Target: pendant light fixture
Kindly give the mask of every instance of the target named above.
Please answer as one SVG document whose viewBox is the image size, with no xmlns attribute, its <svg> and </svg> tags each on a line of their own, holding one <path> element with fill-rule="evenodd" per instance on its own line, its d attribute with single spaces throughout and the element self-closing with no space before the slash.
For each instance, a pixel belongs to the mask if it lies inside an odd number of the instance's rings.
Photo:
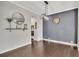
<svg viewBox="0 0 79 59">
<path fill-rule="evenodd" d="M 45 13 L 42 15 L 43 19 L 48 21 L 49 20 L 48 15 L 48 2 L 46 1 L 44 1 L 45 5 Z"/>
</svg>

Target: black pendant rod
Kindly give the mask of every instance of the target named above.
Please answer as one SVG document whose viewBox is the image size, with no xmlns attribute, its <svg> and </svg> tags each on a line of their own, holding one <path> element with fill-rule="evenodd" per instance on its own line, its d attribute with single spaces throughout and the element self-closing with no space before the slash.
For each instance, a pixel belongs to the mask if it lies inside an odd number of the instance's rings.
<svg viewBox="0 0 79 59">
<path fill-rule="evenodd" d="M 48 2 L 46 1 L 43 2 L 46 4 L 48 4 Z"/>
</svg>

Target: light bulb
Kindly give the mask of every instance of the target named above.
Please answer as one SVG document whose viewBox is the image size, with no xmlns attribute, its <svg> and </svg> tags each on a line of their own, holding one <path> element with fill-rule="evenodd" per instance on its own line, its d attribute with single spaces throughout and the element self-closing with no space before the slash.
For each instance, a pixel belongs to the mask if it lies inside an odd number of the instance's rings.
<svg viewBox="0 0 79 59">
<path fill-rule="evenodd" d="M 49 17 L 45 16 L 44 15 L 44 19 L 48 21 L 49 19 Z"/>
</svg>

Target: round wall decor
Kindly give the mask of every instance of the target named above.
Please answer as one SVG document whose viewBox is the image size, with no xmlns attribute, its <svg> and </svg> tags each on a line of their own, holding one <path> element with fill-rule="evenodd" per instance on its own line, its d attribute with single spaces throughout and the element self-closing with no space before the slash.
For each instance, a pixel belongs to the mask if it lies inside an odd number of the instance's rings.
<svg viewBox="0 0 79 59">
<path fill-rule="evenodd" d="M 60 22 L 60 18 L 58 17 L 53 17 L 52 23 L 53 22 L 55 24 L 59 24 Z"/>
</svg>

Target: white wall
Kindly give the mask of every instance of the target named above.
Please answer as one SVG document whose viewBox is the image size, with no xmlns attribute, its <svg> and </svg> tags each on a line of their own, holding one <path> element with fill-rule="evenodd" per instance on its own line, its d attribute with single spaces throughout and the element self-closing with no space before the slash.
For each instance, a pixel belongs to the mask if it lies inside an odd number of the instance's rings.
<svg viewBox="0 0 79 59">
<path fill-rule="evenodd" d="M 43 19 L 39 18 L 37 22 L 38 26 L 37 24 L 38 30 L 38 40 L 43 40 Z"/>
<path fill-rule="evenodd" d="M 13 4 L 9 2 L 0 2 L 0 53 L 1 53 L 17 48 L 31 43 L 31 26 L 30 28 L 31 24 L 30 26 L 31 19 L 31 16 L 37 18 L 35 17 L 39 17 L 37 15 L 26 10 L 21 8 L 16 5 Z M 10 32 L 7 30 L 5 30 L 8 26 L 9 25 L 7 21 L 6 20 L 7 17 L 11 17 L 14 12 L 20 12 L 24 15 L 25 19 L 26 22 L 24 23 L 27 23 L 28 28 L 29 29 L 24 32 L 20 30 L 14 30 L 11 32 Z M 16 25 L 12 24 L 12 28 L 13 27 Z"/>
<path fill-rule="evenodd" d="M 40 13 L 37 13 L 39 11 L 35 10 L 35 9 L 38 9 L 37 7 L 34 7 L 38 5 L 31 4 L 32 4 L 26 1 L 22 1 L 22 2 L 20 1 L 20 3 L 22 3 L 25 4 L 26 7 L 24 7 L 25 6 L 18 3 L 16 1 L 13 2 L 13 1 L 11 1 L 12 4 L 15 4 L 25 9 L 35 13 L 35 14 L 38 14 L 38 16 L 37 16 L 36 15 L 34 16 L 33 14 L 31 18 L 35 18 L 36 21 L 37 21 L 37 29 L 35 29 L 35 33 L 34 34 L 35 34 L 35 40 L 39 41 L 39 40 L 42 40 L 43 39 L 43 20 L 41 19 L 41 16 L 39 15 Z M 39 4 L 35 1 L 36 4 Z M 33 1 L 31 1 L 33 3 Z M 28 7 L 30 7 L 30 9 Z M 35 11 L 33 11 L 33 10 L 35 10 Z M 40 9 L 39 10 L 41 11 Z M 36 8 L 34 9 L 34 8 Z M 43 9 L 41 8 L 41 9 Z M 39 3 L 40 4 L 40 3 Z M 42 5 L 41 6 L 42 6 Z M 33 9 L 32 8 L 33 8 Z M 32 11 L 31 11 L 32 10 Z M 44 13 L 44 12 L 43 13 Z"/>
</svg>

